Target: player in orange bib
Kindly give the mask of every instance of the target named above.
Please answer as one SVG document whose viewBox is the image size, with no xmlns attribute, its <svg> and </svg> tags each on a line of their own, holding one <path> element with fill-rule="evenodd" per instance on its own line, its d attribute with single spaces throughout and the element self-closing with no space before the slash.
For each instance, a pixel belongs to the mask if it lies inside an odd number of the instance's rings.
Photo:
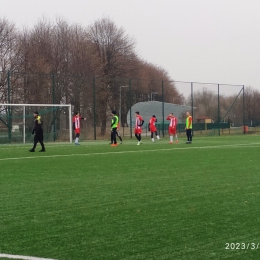
<svg viewBox="0 0 260 260">
<path fill-rule="evenodd" d="M 170 113 L 166 119 L 170 121 L 168 129 L 168 132 L 170 136 L 170 144 L 173 144 L 173 137 L 174 135 L 176 139 L 176 143 L 178 143 L 177 130 L 177 125 L 178 121 L 176 117 L 172 114 L 174 113 Z"/>
</svg>

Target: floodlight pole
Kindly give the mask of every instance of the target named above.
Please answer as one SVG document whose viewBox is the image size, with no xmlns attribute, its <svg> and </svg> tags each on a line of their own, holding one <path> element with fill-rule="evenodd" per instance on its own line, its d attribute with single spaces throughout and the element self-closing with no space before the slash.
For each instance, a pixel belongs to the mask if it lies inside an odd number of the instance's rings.
<svg viewBox="0 0 260 260">
<path fill-rule="evenodd" d="M 25 145 L 26 140 L 25 136 L 27 135 L 25 135 L 26 129 L 25 114 L 25 106 L 23 106 L 23 142 Z"/>
<path fill-rule="evenodd" d="M 119 107 L 119 113 L 120 125 L 122 122 L 122 107 L 121 109 L 122 105 L 121 102 L 122 104 L 121 97 L 122 92 L 121 88 L 127 88 L 130 86 L 120 86 L 120 92 Z"/>
</svg>

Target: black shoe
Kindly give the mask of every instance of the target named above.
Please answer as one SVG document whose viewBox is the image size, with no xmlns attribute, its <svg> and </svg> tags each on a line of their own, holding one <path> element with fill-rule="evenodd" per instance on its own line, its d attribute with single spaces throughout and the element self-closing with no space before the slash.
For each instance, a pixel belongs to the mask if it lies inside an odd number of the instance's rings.
<svg viewBox="0 0 260 260">
<path fill-rule="evenodd" d="M 38 152 L 45 152 L 47 150 L 43 149 Z"/>
<path fill-rule="evenodd" d="M 29 152 L 35 152 L 35 150 L 34 149 L 30 149 Z"/>
</svg>

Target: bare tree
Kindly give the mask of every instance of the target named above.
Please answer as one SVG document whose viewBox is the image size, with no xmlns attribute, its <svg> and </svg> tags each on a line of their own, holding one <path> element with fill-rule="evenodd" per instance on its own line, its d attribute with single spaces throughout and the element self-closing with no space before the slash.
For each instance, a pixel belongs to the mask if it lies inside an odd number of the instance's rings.
<svg viewBox="0 0 260 260">
<path fill-rule="evenodd" d="M 0 102 L 8 102 L 8 98 L 9 100 L 11 98 L 7 96 L 7 75 L 8 71 L 12 71 L 16 69 L 17 67 L 17 52 L 16 48 L 17 38 L 17 32 L 15 26 L 7 20 L 5 19 L 0 19 L 0 71 L 1 75 L 0 80 Z"/>
<path fill-rule="evenodd" d="M 115 77 L 124 75 L 131 68 L 131 63 L 135 58 L 134 46 L 135 46 L 133 39 L 128 36 L 122 28 L 117 28 L 116 24 L 108 18 L 104 18 L 97 21 L 88 27 L 88 36 L 92 49 L 92 63 L 95 73 L 100 79 L 100 83 L 98 86 L 97 91 L 98 111 L 101 122 L 101 135 L 104 135 L 106 130 L 107 114 L 107 110 L 113 106 L 112 92 L 118 92 L 117 86 L 112 84 L 113 80 Z"/>
</svg>

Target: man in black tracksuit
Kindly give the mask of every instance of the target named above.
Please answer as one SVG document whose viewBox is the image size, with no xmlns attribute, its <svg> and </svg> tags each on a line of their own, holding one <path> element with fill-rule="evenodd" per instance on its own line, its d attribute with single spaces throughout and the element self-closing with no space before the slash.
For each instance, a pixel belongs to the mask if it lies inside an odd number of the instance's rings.
<svg viewBox="0 0 260 260">
<path fill-rule="evenodd" d="M 43 141 L 43 131 L 42 126 L 41 117 L 37 111 L 35 111 L 33 115 L 34 117 L 34 127 L 32 133 L 33 135 L 34 133 L 34 144 L 33 148 L 28 151 L 33 152 L 35 152 L 35 148 L 36 148 L 38 142 L 40 143 L 42 148 L 39 152 L 45 152 L 45 149 Z"/>
</svg>

